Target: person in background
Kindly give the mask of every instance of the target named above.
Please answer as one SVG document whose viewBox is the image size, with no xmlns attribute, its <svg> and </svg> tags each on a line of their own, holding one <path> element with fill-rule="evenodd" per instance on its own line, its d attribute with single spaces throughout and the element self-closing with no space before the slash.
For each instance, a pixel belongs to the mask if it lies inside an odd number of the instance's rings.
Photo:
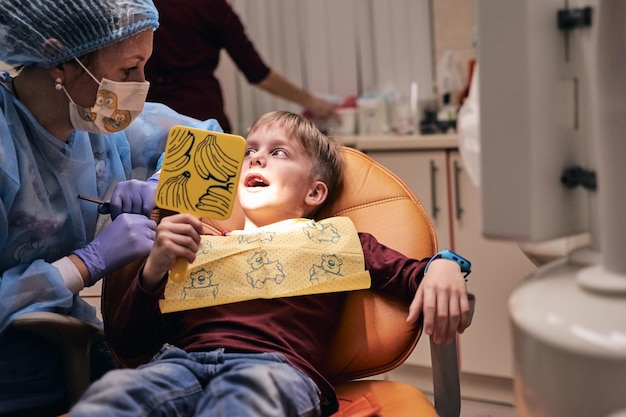
<svg viewBox="0 0 626 417">
<path fill-rule="evenodd" d="M 224 98 L 220 84 L 214 73 L 218 66 L 221 49 L 227 52 L 249 83 L 273 95 L 300 105 L 314 117 L 321 118 L 334 117 L 334 105 L 295 85 L 266 64 L 247 35 L 244 26 L 227 0 L 187 0 L 183 4 L 178 0 L 153 0 L 160 13 L 160 28 L 155 32 L 153 57 L 146 66 L 146 77 L 151 84 L 148 100 L 164 103 L 181 113 L 200 119 L 216 118 L 226 133 L 233 130 L 224 109 Z"/>
<path fill-rule="evenodd" d="M 0 61 L 14 69 L 0 75 L 0 414 L 28 409 L 28 415 L 41 415 L 34 408 L 42 409 L 62 400 L 65 394 L 61 364 L 62 352 L 55 346 L 16 329 L 10 324 L 17 317 L 26 312 L 51 311 L 100 325 L 95 310 L 77 295 L 83 287 L 92 285 L 112 271 L 149 253 L 155 235 L 156 223 L 148 217 L 154 206 L 155 184 L 140 180 L 152 174 L 161 155 L 171 126 L 179 123 L 220 131 L 215 120 L 202 122 L 180 115 L 162 104 L 144 104 L 149 85 L 144 76 L 144 67 L 152 51 L 153 31 L 158 27 L 158 13 L 151 0 L 32 0 L 26 1 L 0 0 Z M 94 356 L 92 374 L 96 378 L 115 365 L 102 342 L 91 350 Z M 109 201 L 99 211 L 109 213 L 99 217 L 98 204 L 79 199 L 79 195 Z"/>
<path fill-rule="evenodd" d="M 124 358 L 156 353 L 151 362 L 135 369 L 114 370 L 92 385 L 70 412 L 70 417 L 165 415 L 205 416 L 217 415 L 283 417 L 330 415 L 338 409 L 337 397 L 331 385 L 320 370 L 330 344 L 331 330 L 340 314 L 346 292 L 339 292 L 268 299 L 258 299 L 164 314 L 159 309 L 170 271 L 179 256 L 193 262 L 200 247 L 203 222 L 189 214 L 176 214 L 162 219 L 150 254 L 122 300 L 120 308 L 109 326 L 111 346 Z M 250 128 L 237 194 L 245 219 L 243 231 L 228 232 L 233 236 L 215 236 L 201 250 L 217 249 L 221 240 L 232 239 L 242 242 L 248 234 L 254 242 L 264 238 L 261 228 L 274 237 L 291 221 L 293 227 L 306 227 L 301 218 L 311 218 L 337 188 L 343 171 L 343 159 L 338 141 L 322 134 L 311 121 L 297 114 L 279 111 L 265 114 Z M 464 276 L 458 263 L 438 256 L 421 260 L 411 259 L 381 244 L 370 234 L 342 229 L 341 239 L 351 239 L 362 248 L 364 264 L 356 260 L 357 268 L 368 270 L 371 277 L 371 288 L 401 298 L 410 304 L 407 322 L 414 322 L 424 312 L 424 330 L 437 343 L 448 343 L 469 325 L 469 306 Z M 223 262 L 246 262 L 230 255 Z M 220 277 L 236 281 L 236 276 Z M 268 243 L 266 254 L 272 250 Z"/>
</svg>

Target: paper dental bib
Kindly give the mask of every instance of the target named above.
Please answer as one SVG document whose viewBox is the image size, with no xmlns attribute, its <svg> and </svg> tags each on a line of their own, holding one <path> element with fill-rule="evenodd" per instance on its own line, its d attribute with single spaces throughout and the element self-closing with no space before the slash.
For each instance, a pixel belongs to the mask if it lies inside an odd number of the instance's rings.
<svg viewBox="0 0 626 417">
<path fill-rule="evenodd" d="M 164 299 L 160 301 L 161 312 L 166 313 L 261 298 L 273 298 L 363 289 L 370 287 L 370 275 L 364 268 L 364 256 L 357 232 L 349 217 L 335 217 L 318 221 L 305 219 L 288 220 L 260 228 L 251 233 L 234 232 L 228 236 L 204 236 L 194 264 L 175 267 L 170 273 L 184 278 L 176 281 L 169 280 L 166 286 Z"/>
</svg>

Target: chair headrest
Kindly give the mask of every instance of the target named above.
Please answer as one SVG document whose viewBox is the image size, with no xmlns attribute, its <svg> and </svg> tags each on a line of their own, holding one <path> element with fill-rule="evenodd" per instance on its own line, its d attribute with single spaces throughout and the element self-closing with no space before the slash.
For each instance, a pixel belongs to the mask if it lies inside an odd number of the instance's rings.
<svg viewBox="0 0 626 417">
<path fill-rule="evenodd" d="M 322 208 L 316 217 L 321 218 L 336 216 L 349 216 L 355 224 L 358 231 L 371 233 L 382 243 L 399 251 L 410 257 L 420 259 L 432 256 L 437 250 L 437 241 L 433 226 L 426 212 L 412 192 L 395 174 L 365 154 L 353 148 L 344 147 L 345 166 L 342 186 Z M 236 206 L 231 217 L 223 221 L 206 219 L 207 223 L 220 230 L 233 230 L 242 228 L 244 221 L 242 210 Z"/>
</svg>

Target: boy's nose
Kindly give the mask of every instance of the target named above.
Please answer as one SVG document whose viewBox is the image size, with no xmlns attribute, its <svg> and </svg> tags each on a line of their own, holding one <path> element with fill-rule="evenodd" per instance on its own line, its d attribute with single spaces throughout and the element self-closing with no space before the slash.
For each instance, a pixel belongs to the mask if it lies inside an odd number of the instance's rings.
<svg viewBox="0 0 626 417">
<path fill-rule="evenodd" d="M 255 153 L 252 157 L 250 162 L 252 166 L 254 164 L 261 166 L 263 165 L 263 159 L 259 153 Z"/>
</svg>

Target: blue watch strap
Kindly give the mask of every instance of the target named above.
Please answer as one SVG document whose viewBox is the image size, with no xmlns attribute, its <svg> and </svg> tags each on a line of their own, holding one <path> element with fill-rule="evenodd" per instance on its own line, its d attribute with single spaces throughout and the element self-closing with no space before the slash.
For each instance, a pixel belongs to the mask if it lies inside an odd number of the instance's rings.
<svg viewBox="0 0 626 417">
<path fill-rule="evenodd" d="M 467 279 L 467 277 L 471 272 L 471 262 L 465 258 L 452 251 L 448 249 L 446 249 L 439 252 L 432 257 L 427 264 L 423 272 L 426 273 L 431 262 L 435 260 L 440 258 L 450 260 L 455 262 L 461 267 L 461 272 L 465 273 L 464 278 Z"/>
</svg>

